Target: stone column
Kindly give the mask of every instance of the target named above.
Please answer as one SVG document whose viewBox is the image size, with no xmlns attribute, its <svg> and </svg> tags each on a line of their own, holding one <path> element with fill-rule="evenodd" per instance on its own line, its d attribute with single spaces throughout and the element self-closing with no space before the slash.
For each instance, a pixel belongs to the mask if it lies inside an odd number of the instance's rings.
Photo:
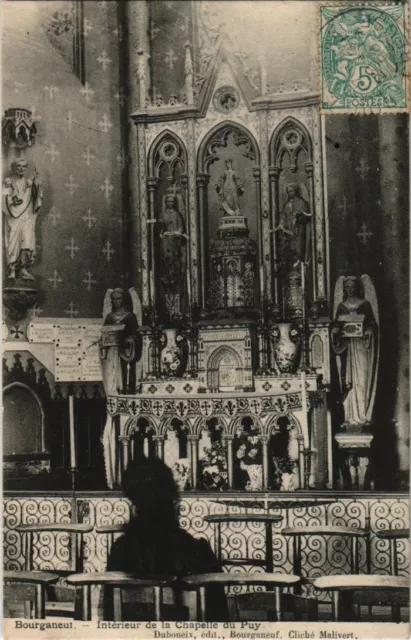
<svg viewBox="0 0 411 640">
<path fill-rule="evenodd" d="M 228 489 L 233 489 L 233 445 L 234 435 L 224 435 L 223 438 L 227 445 L 227 455 L 228 477 Z"/>
<path fill-rule="evenodd" d="M 193 83 L 194 73 L 192 57 L 191 50 L 191 46 L 189 42 L 186 42 L 185 45 L 185 90 L 187 102 L 186 104 L 190 106 L 194 104 L 194 98 Z"/>
<path fill-rule="evenodd" d="M 205 248 L 205 238 L 207 231 L 206 218 L 207 187 L 210 177 L 207 173 L 197 175 L 198 196 L 199 208 L 199 222 L 201 243 L 200 247 L 201 263 L 201 308 L 205 310 L 207 288 L 208 284 Z"/>
<path fill-rule="evenodd" d="M 198 480 L 197 475 L 198 471 L 199 435 L 188 435 L 188 440 L 190 444 L 191 460 L 191 484 L 193 489 L 197 489 Z"/>
<path fill-rule="evenodd" d="M 264 262 L 264 249 L 263 230 L 261 212 L 261 171 L 259 167 L 253 169 L 253 173 L 256 195 L 256 213 L 258 224 L 258 238 L 259 274 L 260 298 L 260 305 L 262 308 L 265 298 L 265 286 L 266 276 Z"/>
<path fill-rule="evenodd" d="M 387 384 L 384 388 L 384 404 L 393 406 L 390 414 L 385 416 L 387 423 L 391 418 L 392 424 L 390 437 L 396 441 L 396 455 L 401 480 L 407 481 L 410 454 L 409 445 L 409 337 L 408 299 L 409 283 L 409 223 L 408 219 L 409 197 L 407 138 L 407 114 L 387 115 L 378 118 L 380 175 L 381 187 L 381 220 L 383 239 L 383 250 L 382 255 L 386 293 L 387 308 L 380 310 L 380 331 L 383 327 L 383 344 L 381 344 L 380 367 L 382 382 Z M 381 447 L 384 441 L 381 436 Z"/>
<path fill-rule="evenodd" d="M 165 437 L 160 435 L 155 435 L 154 434 L 153 439 L 155 443 L 156 451 L 156 455 L 159 460 L 164 461 L 164 443 Z"/>
<path fill-rule="evenodd" d="M 146 79 L 146 91 L 150 86 L 150 72 L 148 63 L 150 51 L 150 44 L 148 36 L 149 22 L 148 4 L 147 0 L 142 0 L 138 2 L 127 2 L 121 3 L 125 22 L 122 26 L 125 30 L 125 45 L 127 49 L 125 53 L 128 62 L 125 81 L 128 88 L 126 117 L 124 124 L 126 135 L 126 149 L 128 164 L 128 192 L 126 196 L 127 202 L 127 237 L 130 253 L 130 265 L 124 265 L 130 272 L 130 281 L 133 286 L 141 287 L 141 242 L 138 173 L 138 155 L 135 129 L 129 115 L 139 108 L 145 108 L 141 102 L 140 85 L 136 82 L 137 78 L 143 71 L 139 51 L 144 51 L 144 72 Z"/>
<path fill-rule="evenodd" d="M 269 169 L 270 187 L 271 195 L 271 205 L 272 217 L 271 222 L 272 244 L 273 266 L 273 275 L 274 279 L 273 283 L 274 287 L 273 296 L 273 300 L 275 308 L 275 311 L 279 312 L 279 292 L 277 272 L 278 272 L 278 264 L 277 247 L 275 231 L 274 231 L 278 224 L 279 198 L 278 188 L 279 178 L 281 171 L 280 167 L 271 166 Z"/>
<path fill-rule="evenodd" d="M 263 465 L 263 489 L 269 489 L 269 475 L 268 454 L 268 450 L 269 436 L 264 434 L 259 437 L 261 444 L 262 442 Z"/>
<path fill-rule="evenodd" d="M 313 168 L 313 163 L 306 163 L 305 166 L 308 177 L 309 193 L 309 198 L 310 212 L 313 214 L 310 222 L 311 232 L 311 254 L 312 276 L 312 300 L 315 301 L 317 297 L 317 280 L 316 269 L 317 265 L 316 260 L 316 229 L 314 215 L 314 208 L 315 210 L 314 200 Z"/>
<path fill-rule="evenodd" d="M 155 243 L 155 225 L 156 221 L 155 214 L 155 195 L 158 185 L 158 180 L 154 177 L 147 177 L 147 187 L 149 194 L 149 217 L 147 221 L 150 252 L 148 268 L 150 273 L 149 285 L 150 293 L 150 303 L 153 310 L 156 310 L 156 266 Z"/>
</svg>

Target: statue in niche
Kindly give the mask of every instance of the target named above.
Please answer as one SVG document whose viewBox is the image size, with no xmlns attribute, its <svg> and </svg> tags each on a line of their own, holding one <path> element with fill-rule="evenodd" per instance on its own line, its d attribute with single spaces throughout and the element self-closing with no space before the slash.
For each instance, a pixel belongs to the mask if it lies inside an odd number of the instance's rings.
<svg viewBox="0 0 411 640">
<path fill-rule="evenodd" d="M 238 199 L 244 192 L 244 186 L 242 181 L 232 166 L 232 160 L 228 159 L 225 162 L 226 168 L 223 175 L 217 183 L 216 188 L 218 194 L 221 202 L 221 207 L 225 215 L 228 216 L 240 215 L 239 203 Z"/>
<path fill-rule="evenodd" d="M 311 231 L 310 223 L 312 215 L 309 204 L 301 195 L 301 187 L 294 183 L 286 185 L 287 200 L 281 209 L 279 223 L 275 230 L 278 234 L 280 259 L 288 263 L 291 260 L 293 266 L 297 266 L 301 262 L 308 264 L 310 257 Z"/>
<path fill-rule="evenodd" d="M 4 218 L 5 254 L 8 278 L 13 279 L 20 277 L 25 280 L 34 280 L 34 276 L 29 272 L 29 267 L 34 263 L 36 246 L 35 227 L 38 212 L 42 204 L 43 196 L 39 176 L 35 168 L 31 177 L 26 177 L 28 162 L 21 156 L 11 164 L 12 174 L 6 178 L 3 184 L 3 191 L 2 206 Z"/>
<path fill-rule="evenodd" d="M 124 301 L 124 292 L 121 288 L 107 289 L 104 301 L 103 315 L 104 323 L 100 345 L 100 353 L 102 364 L 104 385 L 107 395 L 122 393 L 136 393 L 136 365 L 141 356 L 142 341 L 138 330 L 142 320 L 142 309 L 139 297 L 135 289 L 131 287 L 129 291 L 133 304 L 133 312 L 126 309 Z"/>
<path fill-rule="evenodd" d="M 163 205 L 160 220 L 160 280 L 163 290 L 166 308 L 170 319 L 183 317 L 183 301 L 185 288 L 184 284 L 187 266 L 186 259 L 187 241 L 188 237 L 185 232 L 184 205 L 182 197 L 174 189 L 169 189 L 163 199 Z"/>
<path fill-rule="evenodd" d="M 339 277 L 336 282 L 334 296 L 334 325 L 331 332 L 331 341 L 332 347 L 337 357 L 337 363 L 344 415 L 344 425 L 359 425 L 364 426 L 371 423 L 376 390 L 379 357 L 378 304 L 374 286 L 369 276 L 364 275 L 360 278 L 354 277 Z"/>
</svg>

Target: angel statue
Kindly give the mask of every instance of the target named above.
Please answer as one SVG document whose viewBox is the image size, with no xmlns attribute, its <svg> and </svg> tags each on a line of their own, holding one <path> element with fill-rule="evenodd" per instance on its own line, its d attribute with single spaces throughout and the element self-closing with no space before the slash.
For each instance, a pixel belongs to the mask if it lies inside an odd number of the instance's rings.
<svg viewBox="0 0 411 640">
<path fill-rule="evenodd" d="M 362 275 L 361 278 L 340 276 L 336 281 L 334 296 L 334 325 L 331 331 L 331 342 L 333 350 L 337 357 L 337 364 L 346 425 L 367 425 L 371 423 L 376 391 L 379 355 L 379 318 L 377 298 L 374 286 L 371 279 L 368 275 Z"/>
<path fill-rule="evenodd" d="M 135 288 L 130 288 L 129 292 L 133 305 L 133 312 L 126 309 L 123 288 L 107 289 L 104 301 L 103 314 L 104 323 L 100 345 L 100 351 L 105 389 L 107 396 L 120 393 L 134 393 L 136 389 L 136 364 L 141 356 L 141 337 L 138 330 L 142 320 L 142 309 L 140 300 Z"/>
<path fill-rule="evenodd" d="M 309 262 L 311 237 L 311 227 L 310 223 L 312 215 L 308 201 L 302 197 L 301 193 L 303 186 L 294 183 L 286 185 L 286 191 L 287 199 L 282 208 L 280 214 L 279 223 L 275 230 L 279 241 L 279 250 L 281 259 L 287 262 L 287 258 L 291 258 L 293 265 L 295 266 L 302 262 L 306 264 Z"/>
<path fill-rule="evenodd" d="M 225 215 L 228 216 L 240 215 L 238 197 L 244 193 L 244 186 L 242 181 L 232 166 L 232 160 L 228 159 L 225 162 L 226 168 L 223 175 L 216 185 L 216 190 L 219 196 L 221 203 L 221 207 Z"/>
</svg>

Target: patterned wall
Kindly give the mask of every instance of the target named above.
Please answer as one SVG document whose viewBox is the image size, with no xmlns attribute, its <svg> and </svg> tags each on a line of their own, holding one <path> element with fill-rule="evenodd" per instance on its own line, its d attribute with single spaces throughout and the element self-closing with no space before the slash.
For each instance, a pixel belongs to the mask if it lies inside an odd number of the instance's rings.
<svg viewBox="0 0 411 640">
<path fill-rule="evenodd" d="M 214 526 L 204 521 L 204 516 L 211 514 L 250 512 L 259 514 L 265 503 L 273 513 L 283 515 L 283 521 L 273 525 L 273 552 L 276 571 L 290 573 L 292 568 L 292 541 L 280 535 L 281 529 L 290 526 L 303 527 L 309 525 L 330 525 L 357 528 L 370 528 L 370 545 L 369 572 L 367 566 L 364 539 L 359 542 L 359 573 L 390 574 L 389 540 L 379 540 L 376 535 L 379 530 L 404 528 L 409 526 L 409 506 L 406 496 L 389 497 L 381 496 L 352 498 L 348 496 L 327 504 L 298 507 L 298 495 L 286 494 L 289 509 L 281 505 L 281 495 L 275 503 L 268 498 L 262 498 L 260 508 L 254 499 L 251 508 L 236 497 L 231 502 L 219 503 L 208 496 L 183 497 L 179 504 L 180 526 L 196 537 L 206 539 L 214 546 Z M 4 502 L 4 567 L 11 570 L 21 569 L 24 564 L 22 535 L 14 530 L 21 523 L 71 522 L 73 504 L 68 497 L 14 497 L 6 496 Z M 303 569 L 311 578 L 326 574 L 349 572 L 351 553 L 346 539 L 341 536 L 322 537 L 317 535 L 307 538 L 308 542 L 302 548 Z M 222 557 L 228 559 L 243 558 L 264 559 L 265 537 L 263 524 L 238 522 L 222 525 Z M 129 518 L 129 504 L 124 498 L 102 496 L 78 499 L 77 506 L 80 521 L 96 526 L 127 522 Z M 33 557 L 34 565 L 46 569 L 69 569 L 70 549 L 69 535 L 62 533 L 53 534 L 45 532 L 36 538 Z M 104 571 L 107 559 L 107 536 L 93 531 L 85 536 L 85 571 Z M 409 542 L 401 539 L 398 543 L 398 575 L 409 576 Z M 252 565 L 241 565 L 242 570 L 250 570 Z"/>
<path fill-rule="evenodd" d="M 120 85 L 119 56 L 122 34 L 117 19 L 117 2 L 84 2 L 85 69 L 87 81 L 83 85 L 70 66 L 68 47 L 72 42 L 74 28 L 70 19 L 72 2 L 56 2 L 56 7 L 64 18 L 65 8 L 68 16 L 60 34 L 56 35 L 56 20 L 52 21 L 46 2 L 26 3 L 18 12 L 6 6 L 3 18 L 3 36 L 4 44 L 3 109 L 19 106 L 31 109 L 36 118 L 38 133 L 35 146 L 28 150 L 29 170 L 34 163 L 43 181 L 44 199 L 38 218 L 36 236 L 38 257 L 33 270 L 42 295 L 37 313 L 45 317 L 97 317 L 101 315 L 104 290 L 119 283 L 123 270 L 123 220 L 124 214 L 123 181 L 126 164 L 120 125 L 125 103 L 124 88 Z M 13 157 L 11 151 L 5 158 L 5 172 Z M 63 43 L 56 47 L 60 37 Z"/>
</svg>

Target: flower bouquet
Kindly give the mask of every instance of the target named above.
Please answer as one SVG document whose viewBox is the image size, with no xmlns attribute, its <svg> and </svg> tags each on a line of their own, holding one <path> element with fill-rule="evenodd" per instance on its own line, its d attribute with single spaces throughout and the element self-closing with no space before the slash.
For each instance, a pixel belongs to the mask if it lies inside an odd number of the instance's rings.
<svg viewBox="0 0 411 640">
<path fill-rule="evenodd" d="M 227 454 L 225 445 L 221 442 L 213 442 L 210 448 L 204 448 L 204 457 L 201 462 L 201 472 L 203 485 L 206 489 L 221 490 L 226 489 L 228 485 Z"/>
<path fill-rule="evenodd" d="M 294 491 L 297 487 L 294 482 L 295 474 L 297 463 L 289 458 L 274 457 L 273 460 L 275 472 L 275 479 L 277 487 L 279 487 L 281 491 Z"/>
</svg>

